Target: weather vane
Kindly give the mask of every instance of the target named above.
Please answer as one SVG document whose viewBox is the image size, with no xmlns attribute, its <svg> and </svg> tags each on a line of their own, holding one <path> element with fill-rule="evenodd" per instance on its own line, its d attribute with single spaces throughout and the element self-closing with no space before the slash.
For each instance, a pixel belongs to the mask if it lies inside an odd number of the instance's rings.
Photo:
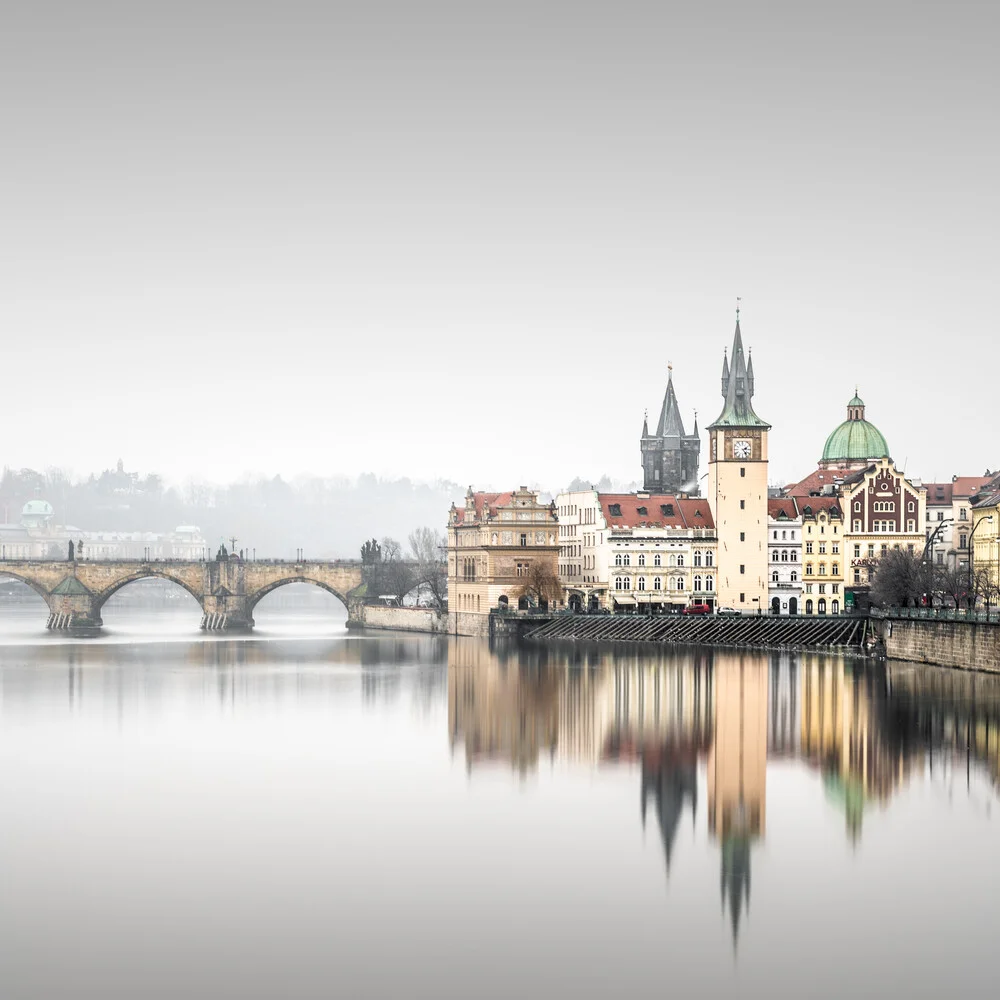
<svg viewBox="0 0 1000 1000">
<path fill-rule="evenodd" d="M 737 299 L 736 316 L 738 322 L 740 315 L 741 297 L 737 295 Z"/>
</svg>

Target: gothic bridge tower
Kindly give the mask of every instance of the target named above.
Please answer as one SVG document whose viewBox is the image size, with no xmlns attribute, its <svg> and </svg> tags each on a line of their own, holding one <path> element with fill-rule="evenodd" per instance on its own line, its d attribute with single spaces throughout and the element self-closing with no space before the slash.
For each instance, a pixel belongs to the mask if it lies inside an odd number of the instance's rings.
<svg viewBox="0 0 1000 1000">
<path fill-rule="evenodd" d="M 666 494 L 686 493 L 697 496 L 699 489 L 698 473 L 701 445 L 696 416 L 692 435 L 686 433 L 672 382 L 672 366 L 668 366 L 668 382 L 655 434 L 650 434 L 647 421 L 644 419 L 641 441 L 641 450 L 643 469 L 643 490 L 653 493 Z"/>
</svg>

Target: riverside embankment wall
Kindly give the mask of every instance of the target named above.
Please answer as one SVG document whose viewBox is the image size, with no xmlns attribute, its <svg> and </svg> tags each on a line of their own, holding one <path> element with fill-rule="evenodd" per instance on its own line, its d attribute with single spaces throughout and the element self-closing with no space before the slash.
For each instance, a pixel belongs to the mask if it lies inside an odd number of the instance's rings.
<svg viewBox="0 0 1000 1000">
<path fill-rule="evenodd" d="M 905 660 L 961 669 L 1000 672 L 1000 623 L 954 620 L 893 619 L 888 617 L 879 623 L 887 658 Z"/>
<path fill-rule="evenodd" d="M 448 616 L 429 608 L 397 607 L 358 604 L 352 607 L 348 623 L 349 627 L 357 627 L 444 634 L 448 632 Z"/>
<path fill-rule="evenodd" d="M 429 608 L 389 607 L 357 603 L 350 606 L 348 628 L 364 628 L 422 632 L 428 633 L 486 637 L 490 635 L 490 615 L 456 612 L 439 612 Z"/>
</svg>

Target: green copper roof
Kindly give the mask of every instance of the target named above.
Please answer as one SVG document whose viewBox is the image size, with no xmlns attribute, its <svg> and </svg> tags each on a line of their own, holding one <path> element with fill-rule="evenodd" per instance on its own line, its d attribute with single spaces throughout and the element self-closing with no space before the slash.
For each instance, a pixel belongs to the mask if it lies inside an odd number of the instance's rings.
<svg viewBox="0 0 1000 1000">
<path fill-rule="evenodd" d="M 823 449 L 822 461 L 851 460 L 859 460 L 888 457 L 890 453 L 885 438 L 875 426 L 866 420 L 845 420 L 829 436 Z M 853 401 L 850 405 L 864 405 Z"/>
<path fill-rule="evenodd" d="M 90 592 L 75 576 L 67 576 L 52 590 L 52 594 L 57 595 L 72 595 L 89 594 Z"/>
<path fill-rule="evenodd" d="M 856 390 L 855 396 L 849 401 L 848 406 L 863 406 L 865 405 L 858 395 Z"/>
</svg>

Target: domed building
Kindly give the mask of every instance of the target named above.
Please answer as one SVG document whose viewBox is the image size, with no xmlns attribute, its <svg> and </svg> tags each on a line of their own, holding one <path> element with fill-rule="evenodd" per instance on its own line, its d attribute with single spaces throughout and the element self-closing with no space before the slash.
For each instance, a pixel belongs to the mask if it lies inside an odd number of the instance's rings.
<svg viewBox="0 0 1000 1000">
<path fill-rule="evenodd" d="M 847 405 L 847 418 L 827 438 L 819 465 L 820 469 L 856 470 L 865 467 L 875 460 L 891 458 L 886 439 L 878 428 L 865 418 L 865 403 L 856 393 Z"/>
<path fill-rule="evenodd" d="M 926 490 L 917 480 L 907 479 L 904 472 L 896 468 L 882 432 L 865 418 L 865 404 L 856 393 L 847 405 L 847 418 L 828 436 L 817 470 L 783 491 L 785 496 L 794 498 L 803 516 L 803 598 L 805 614 L 837 613 L 841 610 L 867 607 L 869 587 L 879 560 L 891 550 L 902 550 L 919 555 L 925 546 Z"/>
<path fill-rule="evenodd" d="M 54 514 L 54 509 L 48 501 L 41 499 L 32 499 L 23 505 L 21 515 L 21 524 L 26 528 L 45 528 L 51 520 Z"/>
</svg>

